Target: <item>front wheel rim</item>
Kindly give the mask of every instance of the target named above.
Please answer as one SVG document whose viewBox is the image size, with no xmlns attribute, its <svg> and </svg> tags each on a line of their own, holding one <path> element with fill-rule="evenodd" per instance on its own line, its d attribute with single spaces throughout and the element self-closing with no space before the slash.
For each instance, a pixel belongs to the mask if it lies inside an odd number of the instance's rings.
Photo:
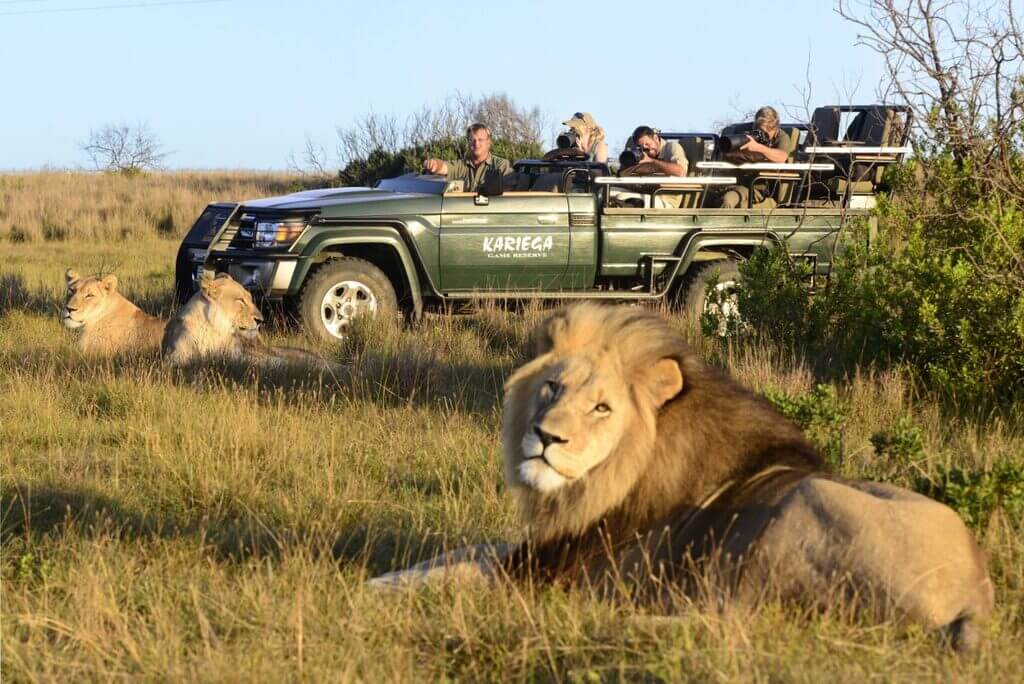
<svg viewBox="0 0 1024 684">
<path fill-rule="evenodd" d="M 320 305 L 320 311 L 321 323 L 331 336 L 338 339 L 344 339 L 345 333 L 355 318 L 364 315 L 375 315 L 378 308 L 378 301 L 372 290 L 362 282 L 351 280 L 345 280 L 334 284 L 325 292 Z"/>
</svg>

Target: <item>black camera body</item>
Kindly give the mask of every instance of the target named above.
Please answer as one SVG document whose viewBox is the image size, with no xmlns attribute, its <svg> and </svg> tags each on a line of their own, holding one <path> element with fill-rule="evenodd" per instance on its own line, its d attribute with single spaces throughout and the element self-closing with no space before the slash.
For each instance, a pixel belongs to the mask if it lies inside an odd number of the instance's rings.
<svg viewBox="0 0 1024 684">
<path fill-rule="evenodd" d="M 718 147 L 721 153 L 725 154 L 739 149 L 750 141 L 746 138 L 749 136 L 762 145 L 768 145 L 771 139 L 768 134 L 763 131 L 759 128 L 755 128 L 750 131 L 726 135 L 719 138 Z"/>
<path fill-rule="evenodd" d="M 556 148 L 563 150 L 578 147 L 578 137 L 573 131 L 567 131 L 569 132 L 564 132 L 558 135 L 556 139 Z"/>
</svg>

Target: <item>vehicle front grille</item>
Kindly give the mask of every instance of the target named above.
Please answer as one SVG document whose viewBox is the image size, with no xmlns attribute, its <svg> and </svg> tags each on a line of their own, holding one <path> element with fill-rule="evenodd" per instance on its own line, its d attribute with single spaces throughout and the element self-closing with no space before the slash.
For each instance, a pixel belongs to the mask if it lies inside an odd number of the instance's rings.
<svg viewBox="0 0 1024 684">
<path fill-rule="evenodd" d="M 249 250 L 254 249 L 256 224 L 257 218 L 254 214 L 246 213 L 240 217 L 237 232 L 228 247 L 229 250 Z"/>
</svg>

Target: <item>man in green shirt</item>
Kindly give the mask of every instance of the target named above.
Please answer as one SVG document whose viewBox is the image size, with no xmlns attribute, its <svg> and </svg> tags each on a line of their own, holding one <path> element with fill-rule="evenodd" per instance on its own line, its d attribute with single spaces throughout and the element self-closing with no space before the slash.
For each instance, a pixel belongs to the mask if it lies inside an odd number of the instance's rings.
<svg viewBox="0 0 1024 684">
<path fill-rule="evenodd" d="M 425 161 L 424 166 L 427 172 L 433 174 L 445 175 L 448 180 L 463 180 L 465 192 L 478 192 L 487 173 L 498 173 L 506 184 L 511 182 L 513 174 L 512 166 L 507 159 L 490 155 L 491 143 L 491 133 L 485 124 L 473 123 L 467 130 L 467 137 L 469 145 L 469 154 L 465 160 L 447 161 L 432 158 Z"/>
</svg>

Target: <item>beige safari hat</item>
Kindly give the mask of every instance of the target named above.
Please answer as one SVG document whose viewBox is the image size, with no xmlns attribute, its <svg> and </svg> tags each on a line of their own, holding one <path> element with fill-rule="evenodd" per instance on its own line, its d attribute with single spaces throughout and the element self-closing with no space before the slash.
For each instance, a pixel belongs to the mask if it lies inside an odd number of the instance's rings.
<svg viewBox="0 0 1024 684">
<path fill-rule="evenodd" d="M 568 120 L 561 123 L 566 126 L 572 128 L 584 128 L 589 130 L 597 127 L 596 121 L 589 112 L 577 112 Z"/>
</svg>

